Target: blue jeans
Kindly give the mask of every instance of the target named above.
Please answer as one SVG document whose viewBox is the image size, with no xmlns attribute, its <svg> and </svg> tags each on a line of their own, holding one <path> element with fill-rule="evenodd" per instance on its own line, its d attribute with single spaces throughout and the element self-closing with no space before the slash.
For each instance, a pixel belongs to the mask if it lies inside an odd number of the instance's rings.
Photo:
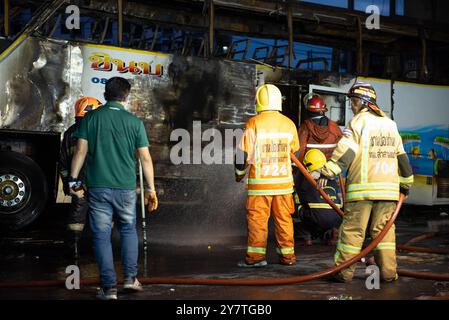
<svg viewBox="0 0 449 320">
<path fill-rule="evenodd" d="M 116 224 L 120 233 L 121 251 L 121 259 L 124 278 L 128 279 L 137 275 L 138 241 L 136 227 L 136 194 L 135 190 L 116 189 L 106 188 L 89 188 L 88 193 L 90 224 L 93 234 L 93 245 L 94 251 L 99 267 L 101 283 L 102 287 L 112 287 L 116 285 L 116 277 L 111 240 L 112 218 L 115 213 L 116 218 Z"/>
</svg>

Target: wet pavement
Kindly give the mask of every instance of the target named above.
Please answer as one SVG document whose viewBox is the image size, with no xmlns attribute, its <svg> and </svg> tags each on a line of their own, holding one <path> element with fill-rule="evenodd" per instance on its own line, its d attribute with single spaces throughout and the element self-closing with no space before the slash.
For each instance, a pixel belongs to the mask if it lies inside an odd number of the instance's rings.
<svg viewBox="0 0 449 320">
<path fill-rule="evenodd" d="M 235 232 L 221 233 L 205 232 L 204 227 L 193 224 L 182 228 L 170 227 L 163 223 L 152 223 L 150 218 L 148 234 L 148 249 L 145 254 L 141 244 L 139 262 L 139 277 L 171 277 L 227 279 L 269 279 L 291 277 L 321 271 L 333 265 L 334 247 L 325 245 L 317 239 L 312 247 L 295 246 L 298 262 L 295 266 L 283 266 L 279 264 L 271 236 L 267 258 L 269 266 L 259 269 L 240 269 L 235 264 L 244 257 L 246 240 L 244 233 L 244 226 Z M 153 285 L 144 285 L 144 292 L 137 294 L 126 294 L 119 289 L 119 299 L 139 299 L 152 300 L 165 299 L 194 300 L 198 299 L 241 300 L 288 300 L 371 299 L 376 300 L 407 299 L 449 299 L 449 282 L 442 282 L 401 277 L 397 282 L 388 284 L 380 283 L 380 289 L 368 290 L 365 285 L 365 264 L 359 263 L 355 278 L 350 284 L 333 283 L 322 279 L 291 285 L 257 286 Z M 45 224 L 33 230 L 6 236 L 0 239 L 0 283 L 14 281 L 66 279 L 67 275 L 65 271 L 66 267 L 74 263 L 64 241 L 63 226 L 56 224 Z M 95 297 L 96 286 L 82 286 L 80 290 L 68 290 L 64 287 L 0 289 L 0 299 L 12 299 L 89 300 Z M 449 256 L 419 253 L 398 252 L 398 268 L 449 274 Z M 400 217 L 396 224 L 398 243 L 404 243 L 414 237 L 430 231 L 435 231 L 433 216 L 412 214 Z M 85 232 L 81 247 L 81 258 L 77 263 L 80 268 L 81 278 L 96 278 L 99 274 L 93 257 L 89 232 Z M 439 248 L 449 248 L 449 240 L 448 236 L 444 236 L 425 240 L 415 245 Z M 120 274 L 118 237 L 115 232 L 113 239 L 115 248 L 116 270 Z M 196 239 L 190 245 L 189 238 Z"/>
</svg>

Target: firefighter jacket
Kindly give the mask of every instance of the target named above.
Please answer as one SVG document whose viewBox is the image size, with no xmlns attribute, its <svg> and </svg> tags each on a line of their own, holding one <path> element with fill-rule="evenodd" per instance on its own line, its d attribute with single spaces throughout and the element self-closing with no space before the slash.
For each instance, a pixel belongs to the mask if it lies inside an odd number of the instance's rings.
<svg viewBox="0 0 449 320">
<path fill-rule="evenodd" d="M 299 174 L 299 185 L 296 190 L 298 194 L 299 208 L 304 207 L 312 209 L 323 210 L 323 212 L 329 210 L 335 214 L 335 211 L 327 202 L 323 197 L 309 181 L 301 174 Z M 341 207 L 341 200 L 338 193 L 340 189 L 337 180 L 329 180 L 327 184 L 323 189 L 323 190 L 337 206 L 337 207 Z"/>
<path fill-rule="evenodd" d="M 247 182 L 248 196 L 277 195 L 291 194 L 293 191 L 293 179 L 291 165 L 290 154 L 299 151 L 299 141 L 296 126 L 291 120 L 277 111 L 264 111 L 248 120 L 246 124 L 244 133 L 237 149 L 236 166 L 236 175 L 241 176 L 245 175 L 245 169 L 249 166 Z M 239 154 L 244 156 L 238 157 Z"/>
<path fill-rule="evenodd" d="M 304 229 L 310 229 L 307 231 L 328 230 L 334 228 L 338 228 L 341 222 L 341 218 L 338 214 L 317 191 L 315 187 L 313 186 L 301 174 L 300 179 L 300 185 L 297 189 L 298 195 L 297 199 L 298 201 L 298 213 L 300 220 L 304 223 L 305 221 Z M 341 199 L 339 196 L 339 186 L 336 180 L 329 180 L 327 184 L 323 189 L 323 190 L 338 207 L 341 207 Z"/>
<path fill-rule="evenodd" d="M 298 159 L 302 162 L 306 152 L 311 149 L 318 149 L 324 153 L 327 159 L 330 159 L 333 151 L 337 145 L 337 143 L 341 137 L 342 133 L 337 124 L 333 121 L 324 116 L 321 117 L 308 119 L 303 122 L 299 129 L 300 154 Z"/>
<path fill-rule="evenodd" d="M 72 159 L 76 150 L 77 140 L 73 135 L 78 128 L 81 120 L 76 120 L 75 124 L 68 128 L 66 132 L 64 132 L 62 143 L 61 142 L 60 155 L 58 165 L 58 170 L 60 175 L 63 182 L 64 189 L 64 193 L 68 196 L 70 193 L 68 186 L 68 179 L 70 176 L 71 167 Z M 86 167 L 85 162 L 78 177 L 81 181 L 84 181 L 84 176 Z"/>
<path fill-rule="evenodd" d="M 329 177 L 334 177 L 347 167 L 346 190 L 346 202 L 364 200 L 378 200 L 397 201 L 399 197 L 400 186 L 409 190 L 413 182 L 413 173 L 407 155 L 404 150 L 401 137 L 399 133 L 395 122 L 385 116 L 380 116 L 364 108 L 356 115 L 351 120 L 348 125 L 343 131 L 343 136 L 339 142 L 331 158 L 322 169 L 322 173 Z"/>
</svg>

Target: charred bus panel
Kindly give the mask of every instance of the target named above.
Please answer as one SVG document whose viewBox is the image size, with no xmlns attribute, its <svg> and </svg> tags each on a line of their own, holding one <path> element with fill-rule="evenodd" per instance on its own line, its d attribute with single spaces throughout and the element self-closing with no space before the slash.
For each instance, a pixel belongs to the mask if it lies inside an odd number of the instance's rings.
<svg viewBox="0 0 449 320">
<path fill-rule="evenodd" d="M 241 128 L 248 118 L 255 114 L 254 99 L 256 83 L 256 70 L 255 65 L 208 58 L 186 57 L 106 46 L 86 45 L 31 37 L 26 40 L 0 64 L 1 72 L 0 87 L 6 94 L 2 95 L 0 106 L 0 146 L 8 152 L 15 152 L 13 156 L 2 153 L 3 164 L 9 170 L 15 156 L 23 155 L 36 164 L 35 168 L 46 185 L 38 187 L 46 192 L 46 196 L 40 196 L 39 210 L 30 212 L 35 218 L 18 223 L 11 222 L 14 215 L 25 214 L 25 208 L 17 206 L 14 212 L 8 208 L 0 210 L 0 223 L 6 229 L 19 229 L 28 225 L 49 205 L 55 203 L 55 199 L 64 200 L 61 194 L 57 198 L 58 186 L 57 166 L 60 136 L 74 121 L 73 105 L 81 95 L 91 95 L 103 101 L 104 82 L 112 76 L 121 76 L 129 79 L 132 83 L 131 101 L 129 110 L 143 120 L 149 137 L 157 175 L 156 180 L 162 207 L 175 205 L 186 212 L 192 207 L 207 203 L 223 204 L 216 208 L 217 214 L 226 220 L 229 214 L 224 199 L 225 186 L 221 186 L 221 192 L 210 192 L 216 182 L 213 175 L 221 174 L 232 177 L 232 166 L 215 166 L 211 170 L 202 164 L 195 165 L 187 164 L 173 165 L 170 159 L 170 149 L 178 141 L 172 141 L 171 134 L 176 129 L 185 130 L 192 135 L 194 121 L 201 123 L 201 130 L 214 129 L 222 131 L 228 128 Z M 8 206 L 13 188 L 11 181 L 5 190 L 8 195 L 2 194 Z M 190 223 L 188 215 L 182 215 L 186 223 Z M 22 176 L 32 174 L 23 171 Z M 202 141 L 203 146 L 209 141 Z"/>
</svg>

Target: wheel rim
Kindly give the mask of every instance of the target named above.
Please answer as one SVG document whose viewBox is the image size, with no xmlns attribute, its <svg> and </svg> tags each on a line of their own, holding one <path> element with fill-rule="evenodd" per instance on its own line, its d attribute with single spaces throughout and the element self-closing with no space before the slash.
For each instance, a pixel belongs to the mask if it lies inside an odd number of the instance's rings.
<svg viewBox="0 0 449 320">
<path fill-rule="evenodd" d="M 0 177 L 0 208 L 6 209 L 9 211 L 13 210 L 21 206 L 25 203 L 27 196 L 27 188 L 25 183 L 22 178 L 15 174 L 12 173 L 8 174 L 2 174 Z M 9 213 L 5 212 L 3 213 Z"/>
</svg>

